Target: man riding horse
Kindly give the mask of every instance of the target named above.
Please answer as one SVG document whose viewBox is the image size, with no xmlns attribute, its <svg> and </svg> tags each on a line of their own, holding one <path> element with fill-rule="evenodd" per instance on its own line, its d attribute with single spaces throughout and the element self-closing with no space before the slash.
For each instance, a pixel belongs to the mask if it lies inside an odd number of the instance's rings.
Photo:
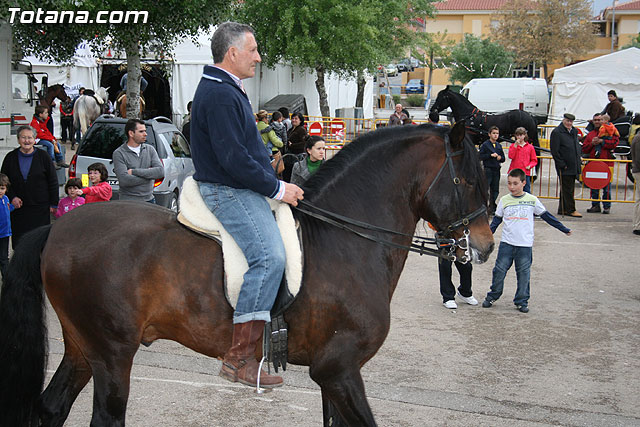
<svg viewBox="0 0 640 427">
<path fill-rule="evenodd" d="M 196 171 L 194 175 L 205 203 L 232 236 L 246 257 L 249 267 L 244 279 L 233 318 L 234 323 L 232 344 L 226 355 L 219 375 L 231 381 L 256 386 L 260 374 L 260 384 L 265 387 L 278 387 L 284 382 L 281 377 L 261 372 L 255 356 L 256 345 L 261 336 L 265 323 L 270 321 L 270 314 L 283 273 L 285 264 L 284 247 L 275 221 L 265 197 L 281 200 L 295 206 L 298 200 L 303 198 L 303 191 L 297 186 L 277 179 L 257 129 L 249 100 L 242 86 L 242 79 L 254 76 L 256 64 L 261 61 L 252 27 L 238 23 L 226 22 L 218 27 L 211 41 L 214 66 L 206 66 L 193 100 L 192 113 L 191 140 L 192 155 Z"/>
</svg>

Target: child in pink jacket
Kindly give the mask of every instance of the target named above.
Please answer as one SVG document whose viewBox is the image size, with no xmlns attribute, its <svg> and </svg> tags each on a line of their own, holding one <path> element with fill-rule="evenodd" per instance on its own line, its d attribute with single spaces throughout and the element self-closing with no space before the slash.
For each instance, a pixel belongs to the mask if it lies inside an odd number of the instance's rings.
<svg viewBox="0 0 640 427">
<path fill-rule="evenodd" d="M 511 146 L 508 151 L 508 156 L 511 160 L 511 163 L 509 167 L 509 172 L 514 169 L 521 169 L 525 171 L 526 179 L 526 183 L 524 187 L 524 192 L 531 193 L 531 177 L 532 169 L 536 166 L 538 162 L 534 147 L 525 141 L 527 134 L 525 127 L 518 127 L 515 131 L 516 141 Z"/>
<path fill-rule="evenodd" d="M 70 178 L 65 185 L 64 191 L 68 196 L 60 200 L 55 216 L 57 218 L 82 205 L 85 203 L 85 199 L 77 196 L 77 190 L 82 189 L 82 183 L 81 179 L 77 178 Z"/>
</svg>

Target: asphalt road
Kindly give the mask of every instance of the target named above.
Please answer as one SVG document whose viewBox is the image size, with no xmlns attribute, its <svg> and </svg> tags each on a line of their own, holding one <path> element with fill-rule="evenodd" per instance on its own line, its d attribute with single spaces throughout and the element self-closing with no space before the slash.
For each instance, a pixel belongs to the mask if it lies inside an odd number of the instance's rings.
<svg viewBox="0 0 640 427">
<path fill-rule="evenodd" d="M 562 219 L 575 232 L 569 238 L 542 221 L 536 221 L 536 239 L 532 272 L 530 313 L 518 313 L 511 301 L 516 286 L 513 268 L 508 274 L 503 298 L 489 309 L 461 304 L 457 310 L 444 309 L 439 292 L 435 258 L 410 255 L 392 302 L 392 324 L 388 338 L 378 353 L 363 369 L 367 396 L 380 426 L 640 426 L 640 362 L 638 356 L 640 349 L 640 291 L 638 276 L 640 260 L 640 237 L 631 234 L 632 204 L 614 204 L 611 215 L 587 214 L 581 219 Z M 284 375 L 286 386 L 258 396 L 252 389 L 224 381 L 216 375 L 221 363 L 193 352 L 173 342 L 160 341 L 138 352 L 132 374 L 127 420 L 129 426 L 322 426 L 320 389 L 309 379 L 306 367 L 290 366 Z M 65 426 L 87 426 L 91 416 L 92 387 L 90 383 L 78 398 Z M 50 356 L 48 378 L 52 375 L 64 351 L 56 315 L 50 309 Z M 474 266 L 474 293 L 481 301 L 489 287 L 495 252 L 487 263 Z M 543 200 L 551 212 L 555 212 L 557 201 Z M 578 202 L 579 211 L 585 212 L 589 202 Z"/>
</svg>

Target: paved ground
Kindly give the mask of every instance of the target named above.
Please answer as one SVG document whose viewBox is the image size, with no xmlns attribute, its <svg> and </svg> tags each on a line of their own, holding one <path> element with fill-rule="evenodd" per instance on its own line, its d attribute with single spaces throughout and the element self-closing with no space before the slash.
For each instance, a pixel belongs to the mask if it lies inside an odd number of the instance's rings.
<svg viewBox="0 0 640 427">
<path fill-rule="evenodd" d="M 581 219 L 562 219 L 575 233 L 569 238 L 541 221 L 537 221 L 529 314 L 521 314 L 510 301 L 515 291 L 515 272 L 508 272 L 504 297 L 489 309 L 465 305 L 454 311 L 443 308 L 438 288 L 436 259 L 411 254 L 392 302 L 392 327 L 383 348 L 363 369 L 368 398 L 380 426 L 640 426 L 640 373 L 639 348 L 640 292 L 637 267 L 640 262 L 640 237 L 631 233 L 632 205 L 614 205 L 611 215 L 587 214 Z M 127 419 L 130 426 L 317 426 L 322 424 L 320 390 L 309 378 L 305 367 L 291 366 L 285 374 L 285 387 L 259 396 L 249 388 L 228 383 L 216 376 L 220 364 L 172 342 L 161 341 L 139 351 L 133 371 Z M 91 421 L 91 384 L 79 395 L 66 426 L 86 426 Z M 50 311 L 50 377 L 60 360 L 64 345 L 54 312 Z M 480 300 L 488 290 L 495 252 L 487 264 L 474 266 L 474 292 Z M 550 211 L 555 213 L 557 201 L 544 200 Z M 590 204 L 578 201 L 579 210 L 583 213 Z"/>
</svg>

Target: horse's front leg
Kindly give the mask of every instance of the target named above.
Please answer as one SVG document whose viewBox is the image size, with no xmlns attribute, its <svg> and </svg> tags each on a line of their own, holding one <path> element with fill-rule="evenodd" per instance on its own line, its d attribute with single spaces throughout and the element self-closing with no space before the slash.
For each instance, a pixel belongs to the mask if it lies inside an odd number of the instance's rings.
<svg viewBox="0 0 640 427">
<path fill-rule="evenodd" d="M 339 362 L 334 364 L 329 363 L 321 367 L 316 365 L 310 369 L 311 378 L 319 384 L 322 390 L 323 408 L 323 422 L 324 426 L 338 427 L 343 426 L 377 426 L 373 414 L 366 398 L 364 384 L 360 372 L 360 368 L 356 363 L 350 366 L 346 366 Z"/>
</svg>

